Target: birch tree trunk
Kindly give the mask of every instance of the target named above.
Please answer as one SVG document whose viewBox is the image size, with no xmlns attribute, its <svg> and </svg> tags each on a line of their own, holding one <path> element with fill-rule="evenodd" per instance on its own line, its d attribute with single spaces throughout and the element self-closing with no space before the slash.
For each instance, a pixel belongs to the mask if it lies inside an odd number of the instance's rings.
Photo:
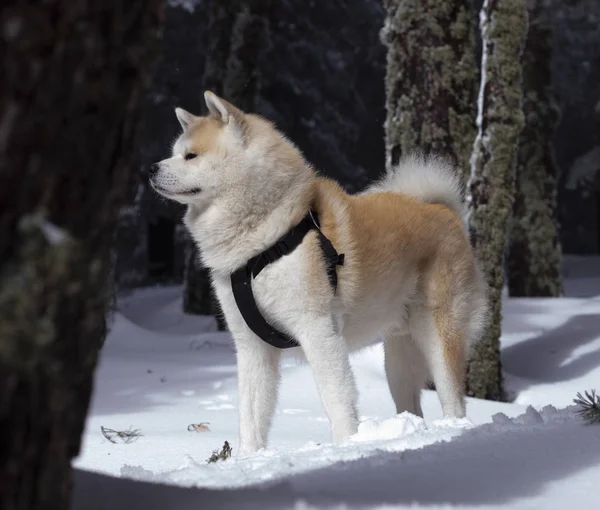
<svg viewBox="0 0 600 510">
<path fill-rule="evenodd" d="M 91 394 L 95 366 L 106 332 L 105 318 L 110 298 L 110 254 L 118 213 L 127 193 L 137 147 L 139 106 L 144 87 L 148 83 L 162 20 L 162 0 L 89 2 L 60 0 L 41 2 L 6 0 L 2 5 L 3 36 L 0 42 L 2 77 L 0 96 L 0 505 L 3 510 L 68 509 L 71 480 L 71 459 L 77 455 Z"/>
<path fill-rule="evenodd" d="M 559 239 L 557 212 L 557 190 L 558 170 L 553 149 L 553 137 L 558 119 L 558 107 L 552 96 L 551 89 L 552 28 L 547 11 L 547 0 L 528 0 L 530 24 L 523 56 L 523 109 L 525 117 L 525 125 L 520 137 L 516 178 L 516 192 L 511 227 L 508 260 L 508 282 L 509 294 L 514 297 L 557 297 L 562 293 L 561 270 L 561 249 Z"/>
<path fill-rule="evenodd" d="M 397 163 L 402 156 L 417 149 L 427 153 L 436 153 L 444 157 L 461 172 L 465 183 L 468 176 L 469 161 L 475 137 L 475 102 L 477 85 L 472 2 L 461 0 L 384 0 L 387 11 L 387 17 L 381 38 L 387 46 L 386 101 L 387 117 L 385 122 L 386 144 L 386 165 L 388 169 Z"/>
<path fill-rule="evenodd" d="M 503 257 L 507 241 L 509 220 L 513 205 L 515 189 L 515 174 L 518 140 L 523 125 L 522 100 L 522 72 L 521 57 L 527 29 L 527 13 L 525 0 L 485 0 L 480 15 L 483 48 L 482 55 L 482 70 L 477 121 L 478 133 L 473 152 L 469 187 L 470 195 L 470 223 L 473 245 L 489 287 L 491 312 L 489 324 L 481 340 L 475 344 L 468 368 L 468 393 L 476 397 L 497 400 L 503 399 L 502 378 L 499 343 L 501 328 L 502 289 L 504 284 Z"/>
</svg>

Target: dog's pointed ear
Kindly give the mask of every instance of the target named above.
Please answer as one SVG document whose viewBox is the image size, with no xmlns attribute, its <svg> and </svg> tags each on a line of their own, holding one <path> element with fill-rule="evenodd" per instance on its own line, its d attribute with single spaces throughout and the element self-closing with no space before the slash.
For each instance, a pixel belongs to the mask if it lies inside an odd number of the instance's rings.
<svg viewBox="0 0 600 510">
<path fill-rule="evenodd" d="M 228 123 L 232 120 L 239 120 L 243 118 L 243 112 L 232 104 L 219 97 L 215 94 L 207 90 L 204 94 L 206 104 L 211 115 L 219 119 L 224 123 Z"/>
<path fill-rule="evenodd" d="M 190 125 L 196 118 L 196 116 L 189 112 L 181 108 L 175 108 L 175 113 L 184 131 L 187 130 Z"/>
<path fill-rule="evenodd" d="M 246 121 L 244 117 L 244 113 L 239 109 L 210 91 L 206 91 L 204 94 L 206 104 L 211 116 L 219 120 L 225 124 L 229 124 L 242 139 L 246 129 Z"/>
</svg>

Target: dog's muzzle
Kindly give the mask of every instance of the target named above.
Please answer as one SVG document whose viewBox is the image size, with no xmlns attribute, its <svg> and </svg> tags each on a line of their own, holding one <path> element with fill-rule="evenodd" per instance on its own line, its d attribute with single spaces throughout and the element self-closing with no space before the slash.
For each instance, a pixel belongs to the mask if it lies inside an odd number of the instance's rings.
<svg viewBox="0 0 600 510">
<path fill-rule="evenodd" d="M 157 163 L 155 163 L 150 166 L 148 173 L 149 178 L 151 178 L 155 176 L 158 172 L 160 169 L 160 165 Z"/>
</svg>

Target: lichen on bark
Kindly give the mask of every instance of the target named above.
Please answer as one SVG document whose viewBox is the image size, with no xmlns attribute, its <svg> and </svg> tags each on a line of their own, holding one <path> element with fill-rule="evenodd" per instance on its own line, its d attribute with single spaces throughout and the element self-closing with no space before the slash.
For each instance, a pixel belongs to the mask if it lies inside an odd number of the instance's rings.
<svg viewBox="0 0 600 510">
<path fill-rule="evenodd" d="M 472 7 L 471 1 L 405 0 L 385 0 L 387 18 L 381 34 L 383 42 L 387 45 L 386 102 L 387 115 L 385 123 L 386 141 L 386 167 L 391 168 L 404 154 L 417 150 L 428 153 L 434 152 L 444 157 L 460 171 L 465 182 L 468 175 L 468 166 L 475 135 L 475 100 L 478 77 L 475 59 Z"/>
<path fill-rule="evenodd" d="M 76 262 L 77 245 L 67 234 L 62 242 L 51 242 L 44 236 L 43 227 L 45 220 L 40 213 L 25 216 L 20 221 L 17 229 L 18 251 L 15 258 L 9 261 L 0 273 L 0 279 L 3 283 L 0 293 L 0 324 L 3 337 L 0 343 L 0 359 L 4 362 L 10 360 L 13 370 L 24 370 L 39 369 L 39 363 L 49 356 L 46 351 L 56 348 L 55 336 L 56 330 L 53 320 L 57 312 L 58 296 L 62 291 L 61 286 L 68 283 L 69 267 Z M 43 294 L 44 307 L 39 305 Z"/>
<path fill-rule="evenodd" d="M 485 0 L 480 15 L 483 47 L 482 56 L 482 71 L 477 118 L 478 132 L 473 151 L 469 184 L 470 226 L 473 245 L 489 288 L 490 308 L 490 320 L 481 340 L 474 345 L 468 369 L 468 391 L 470 395 L 482 398 L 498 400 L 503 398 L 501 366 L 499 348 L 501 329 L 502 290 L 504 283 L 503 258 L 514 197 L 516 157 L 519 137 L 524 121 L 521 107 L 522 95 L 522 69 L 521 58 L 527 27 L 527 12 L 524 0 Z"/>
<path fill-rule="evenodd" d="M 525 124 L 520 137 L 516 177 L 516 192 L 511 225 L 508 259 L 508 286 L 510 295 L 516 297 L 556 297 L 562 293 L 561 270 L 561 249 L 559 239 L 557 213 L 557 191 L 558 169 L 552 144 L 559 113 L 551 91 L 552 26 L 549 19 L 545 0 L 529 0 L 530 25 L 525 46 L 523 61 L 523 109 L 525 117 Z"/>
</svg>

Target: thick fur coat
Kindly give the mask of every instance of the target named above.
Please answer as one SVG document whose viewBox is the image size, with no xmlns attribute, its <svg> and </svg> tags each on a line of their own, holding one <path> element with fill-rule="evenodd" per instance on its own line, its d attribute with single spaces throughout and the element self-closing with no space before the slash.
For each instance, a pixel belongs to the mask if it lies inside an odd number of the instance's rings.
<svg viewBox="0 0 600 510">
<path fill-rule="evenodd" d="M 337 183 L 317 175 L 296 147 L 266 119 L 244 112 L 208 91 L 204 96 L 210 113 L 202 118 L 180 109 L 175 110 L 184 131 L 173 146 L 172 156 L 154 165 L 150 181 L 158 193 L 189 206 L 184 221 L 212 275 L 214 287 L 237 349 L 240 431 L 240 453 L 251 453 L 265 446 L 277 399 L 281 351 L 264 342 L 250 331 L 234 302 L 229 275 L 278 240 L 314 208 L 319 214 L 322 230 L 339 253 L 345 253 L 345 264 L 337 269 L 339 282 L 337 292 L 330 286 L 316 232 L 309 232 L 296 250 L 266 267 L 251 284 L 260 310 L 271 324 L 294 337 L 301 346 L 293 349 L 310 364 L 336 442 L 357 432 L 357 391 L 349 361 L 349 353 L 384 339 L 385 371 L 397 411 L 421 415 L 420 394 L 428 380 L 434 381 L 445 417 L 465 417 L 465 373 L 469 346 L 479 337 L 487 313 L 486 288 L 469 243 L 459 180 L 454 171 L 436 158 L 411 157 L 404 160 L 380 181 L 359 195 L 348 195 Z"/>
</svg>

